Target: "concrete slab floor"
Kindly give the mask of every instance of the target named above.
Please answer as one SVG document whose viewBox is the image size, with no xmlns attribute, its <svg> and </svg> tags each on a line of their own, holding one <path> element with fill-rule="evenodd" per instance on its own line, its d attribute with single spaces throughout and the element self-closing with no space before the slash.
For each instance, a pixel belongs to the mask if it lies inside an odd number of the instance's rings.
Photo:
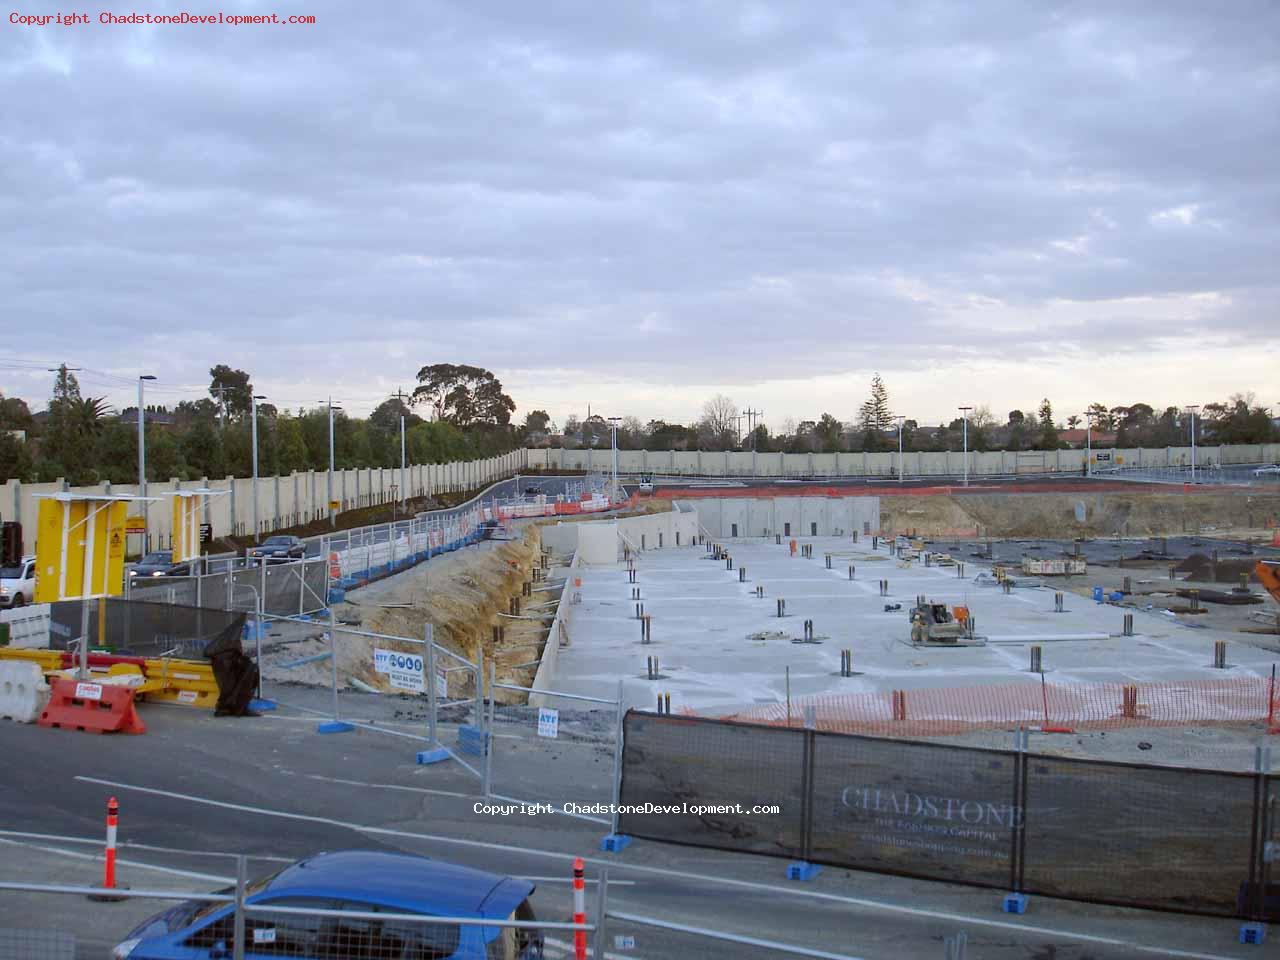
<svg viewBox="0 0 1280 960">
<path fill-rule="evenodd" d="M 1169 614 L 1120 608 L 1066 593 L 1064 613 L 1053 613 L 1055 588 L 1017 589 L 1010 594 L 973 583 L 980 567 L 967 561 L 962 579 L 953 568 L 901 563 L 865 538 L 805 538 L 801 544 L 812 544 L 812 559 L 790 554 L 788 545 L 762 539 L 724 541 L 733 559 L 732 571 L 700 547 L 646 551 L 637 558 L 637 583 L 630 583 L 625 563 L 582 569 L 581 603 L 572 608 L 569 624 L 570 645 L 561 649 L 551 689 L 593 696 L 614 696 L 621 676 L 627 705 L 652 710 L 659 692 L 671 692 L 672 707 L 716 713 L 786 698 L 785 669 L 790 668 L 790 695 L 1040 682 L 1040 675 L 1029 672 L 1029 644 L 1043 644 L 1043 663 L 1050 683 L 1167 681 L 1269 675 L 1275 654 L 1241 643 L 1239 633 L 1184 624 Z M 920 593 L 935 601 L 968 606 L 987 645 L 952 649 L 911 647 L 908 611 Z M 643 646 L 632 591 L 636 586 L 651 622 L 652 643 Z M 1212 667 L 1214 640 L 1228 640 L 1228 670 Z M 840 678 L 840 652 L 851 649 L 856 677 Z M 821 644 L 795 644 L 809 618 Z M 658 657 L 662 680 L 646 680 L 646 657 Z M 1133 613 L 1135 636 L 1121 637 L 1124 613 Z M 786 631 L 786 638 L 749 639 L 750 633 Z M 786 617 L 777 618 L 776 599 L 786 599 Z M 889 596 L 880 597 L 878 581 L 889 580 Z M 902 603 L 900 611 L 885 612 L 887 603 Z M 746 582 L 739 582 L 739 567 L 747 568 Z M 848 565 L 855 565 L 855 580 L 848 580 Z M 832 569 L 825 567 L 826 553 L 832 553 Z"/>
</svg>

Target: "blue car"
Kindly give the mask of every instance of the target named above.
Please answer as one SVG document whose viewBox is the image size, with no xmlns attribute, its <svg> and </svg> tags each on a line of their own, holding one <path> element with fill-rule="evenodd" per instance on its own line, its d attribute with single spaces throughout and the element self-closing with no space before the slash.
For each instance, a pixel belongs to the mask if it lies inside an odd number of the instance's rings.
<svg viewBox="0 0 1280 960">
<path fill-rule="evenodd" d="M 535 888 L 530 882 L 410 855 L 369 851 L 346 851 L 314 855 L 246 886 L 246 903 L 312 910 L 342 910 L 365 913 L 391 913 L 533 921 L 535 917 L 528 899 Z M 542 932 L 529 928 L 517 929 L 304 914 L 245 914 L 245 960 L 474 960 L 542 960 Z M 232 957 L 234 910 L 233 904 L 184 902 L 143 922 L 113 949 L 114 960 L 211 960 Z"/>
</svg>

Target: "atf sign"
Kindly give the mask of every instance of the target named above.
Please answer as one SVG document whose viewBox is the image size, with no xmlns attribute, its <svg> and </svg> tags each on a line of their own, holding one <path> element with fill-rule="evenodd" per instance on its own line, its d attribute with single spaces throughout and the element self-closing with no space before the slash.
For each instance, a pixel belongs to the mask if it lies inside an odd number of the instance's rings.
<svg viewBox="0 0 1280 960">
<path fill-rule="evenodd" d="M 423 656 L 377 648 L 374 653 L 374 667 L 377 672 L 387 675 L 389 684 L 395 688 L 418 692 L 423 692 L 425 688 L 423 673 Z"/>
</svg>

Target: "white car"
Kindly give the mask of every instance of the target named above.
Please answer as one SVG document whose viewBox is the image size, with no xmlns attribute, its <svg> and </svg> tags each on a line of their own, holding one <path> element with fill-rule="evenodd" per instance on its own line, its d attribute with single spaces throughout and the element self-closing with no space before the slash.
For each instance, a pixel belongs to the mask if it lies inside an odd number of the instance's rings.
<svg viewBox="0 0 1280 960">
<path fill-rule="evenodd" d="M 1280 465 L 1270 465 L 1254 469 L 1252 472 L 1254 476 L 1275 475 L 1280 475 Z"/>
<path fill-rule="evenodd" d="M 0 608 L 22 607 L 33 599 L 35 584 L 35 556 L 26 556 L 15 566 L 0 567 Z"/>
</svg>

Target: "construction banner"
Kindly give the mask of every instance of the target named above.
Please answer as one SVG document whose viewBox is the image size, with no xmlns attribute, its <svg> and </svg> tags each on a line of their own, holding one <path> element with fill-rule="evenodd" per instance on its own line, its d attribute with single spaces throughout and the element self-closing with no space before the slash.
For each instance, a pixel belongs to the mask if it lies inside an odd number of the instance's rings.
<svg viewBox="0 0 1280 960">
<path fill-rule="evenodd" d="M 122 501 L 54 497 L 40 500 L 37 526 L 35 603 L 44 603 L 87 597 L 120 595 L 123 591 L 123 577 L 127 504 Z"/>
</svg>

